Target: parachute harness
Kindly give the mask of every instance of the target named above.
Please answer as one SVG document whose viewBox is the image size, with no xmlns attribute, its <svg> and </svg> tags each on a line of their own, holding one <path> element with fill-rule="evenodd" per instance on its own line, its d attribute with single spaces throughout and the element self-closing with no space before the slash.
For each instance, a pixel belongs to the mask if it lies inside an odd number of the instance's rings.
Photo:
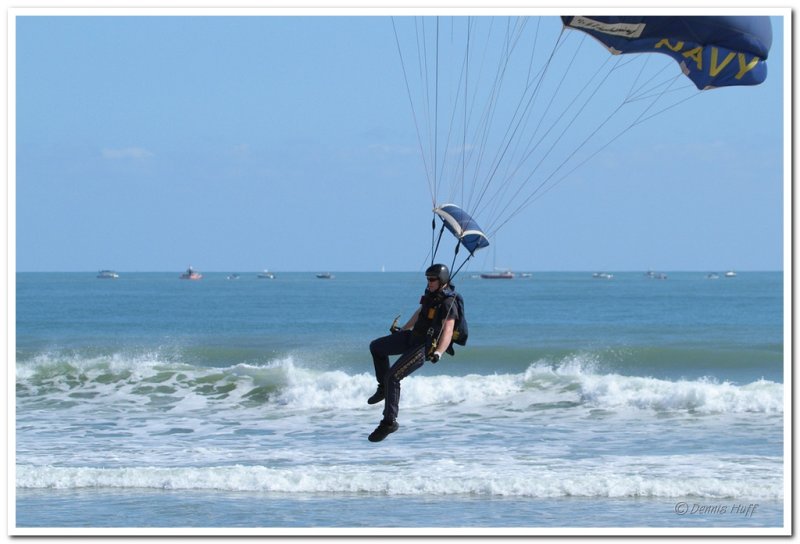
<svg viewBox="0 0 800 544">
<path fill-rule="evenodd" d="M 433 335 L 435 331 L 431 327 L 428 331 L 428 336 L 431 337 L 431 345 L 428 351 L 428 356 L 431 356 L 436 350 L 441 339 L 442 335 L 444 331 L 444 324 L 450 316 L 453 306 L 456 302 L 455 297 L 451 297 L 452 299 L 445 315 L 442 320 L 442 326 L 437 337 L 433 339 Z M 454 339 L 451 337 L 451 345 Z M 455 334 L 455 331 L 452 332 Z"/>
</svg>

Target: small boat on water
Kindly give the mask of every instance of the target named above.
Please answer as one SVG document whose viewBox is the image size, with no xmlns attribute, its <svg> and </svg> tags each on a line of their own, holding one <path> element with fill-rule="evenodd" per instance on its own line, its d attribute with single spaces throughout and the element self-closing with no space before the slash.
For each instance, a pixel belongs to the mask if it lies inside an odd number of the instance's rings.
<svg viewBox="0 0 800 544">
<path fill-rule="evenodd" d="M 706 279 L 708 279 L 715 280 L 720 278 L 719 274 L 717 273 L 709 273 L 706 275 Z"/>
<path fill-rule="evenodd" d="M 265 270 L 257 275 L 257 278 L 262 279 L 274 279 L 275 277 L 274 273 L 270 272 L 266 269 Z"/>
<path fill-rule="evenodd" d="M 98 273 L 97 278 L 102 279 L 117 279 L 119 278 L 119 274 L 112 270 L 100 270 Z"/>
<path fill-rule="evenodd" d="M 325 272 L 323 273 L 317 273 L 316 276 L 319 279 L 332 279 L 335 277 L 329 272 Z"/>
<path fill-rule="evenodd" d="M 506 269 L 501 267 L 499 269 L 496 265 L 496 245 L 493 256 L 493 272 L 483 273 L 480 274 L 480 278 L 485 279 L 514 279 L 515 275 L 510 269 Z"/>
<path fill-rule="evenodd" d="M 227 280 L 236 280 L 240 279 L 240 275 L 236 273 L 234 273 L 227 276 Z"/>
<path fill-rule="evenodd" d="M 201 273 L 195 271 L 190 265 L 187 270 L 179 277 L 179 279 L 190 280 L 199 280 L 203 277 Z"/>
<path fill-rule="evenodd" d="M 533 274 L 531 273 L 521 273 L 520 277 L 523 278 L 532 278 Z"/>
<path fill-rule="evenodd" d="M 592 277 L 596 279 L 613 279 L 613 274 L 602 272 L 592 273 Z"/>
<path fill-rule="evenodd" d="M 489 273 L 483 273 L 479 276 L 483 279 L 514 279 L 515 275 L 512 271 L 508 270 L 496 270 L 495 272 Z"/>
<path fill-rule="evenodd" d="M 665 280 L 669 277 L 664 273 L 656 272 L 652 271 L 648 271 L 644 275 L 652 279 L 663 280 Z"/>
<path fill-rule="evenodd" d="M 723 275 L 727 278 L 729 278 L 736 277 L 736 273 L 733 271 L 728 271 Z"/>
</svg>

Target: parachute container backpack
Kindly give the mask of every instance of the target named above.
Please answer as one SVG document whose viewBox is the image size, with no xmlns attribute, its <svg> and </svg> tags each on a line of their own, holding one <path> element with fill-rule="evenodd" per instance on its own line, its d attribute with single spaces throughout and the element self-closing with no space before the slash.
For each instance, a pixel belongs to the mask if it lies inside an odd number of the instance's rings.
<svg viewBox="0 0 800 544">
<path fill-rule="evenodd" d="M 462 346 L 466 345 L 468 337 L 468 326 L 464 310 L 464 300 L 460 293 L 456 292 L 455 295 L 455 303 L 457 307 L 459 318 L 455 325 L 452 340 L 455 343 Z"/>
</svg>

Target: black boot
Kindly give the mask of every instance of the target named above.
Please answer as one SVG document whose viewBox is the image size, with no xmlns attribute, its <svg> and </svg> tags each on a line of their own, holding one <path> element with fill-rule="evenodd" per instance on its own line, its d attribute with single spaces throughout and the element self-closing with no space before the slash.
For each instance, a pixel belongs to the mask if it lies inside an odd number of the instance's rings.
<svg viewBox="0 0 800 544">
<path fill-rule="evenodd" d="M 381 421 L 374 431 L 369 435 L 368 440 L 372 442 L 378 442 L 383 440 L 390 434 L 398 430 L 399 426 L 396 421 L 387 422 L 385 421 Z"/>
<path fill-rule="evenodd" d="M 367 400 L 367 403 L 371 405 L 383 401 L 385 397 L 384 388 L 382 384 L 379 384 L 377 388 L 375 393 Z"/>
</svg>

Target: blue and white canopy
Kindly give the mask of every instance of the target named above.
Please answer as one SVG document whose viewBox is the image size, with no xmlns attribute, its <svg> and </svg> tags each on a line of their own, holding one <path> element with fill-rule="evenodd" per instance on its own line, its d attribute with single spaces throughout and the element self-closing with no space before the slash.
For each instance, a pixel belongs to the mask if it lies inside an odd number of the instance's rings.
<svg viewBox="0 0 800 544">
<path fill-rule="evenodd" d="M 566 27 L 576 29 L 596 38 L 614 54 L 653 52 L 669 55 L 679 63 L 683 72 L 700 90 L 726 86 L 755 85 L 762 83 L 767 77 L 766 61 L 772 42 L 772 27 L 768 16 L 561 16 L 562 22 Z"/>
<path fill-rule="evenodd" d="M 434 213 L 440 217 L 447 228 L 472 255 L 478 250 L 489 246 L 489 242 L 487 237 L 473 218 L 463 210 L 454 204 L 445 204 L 434 209 Z"/>
</svg>

